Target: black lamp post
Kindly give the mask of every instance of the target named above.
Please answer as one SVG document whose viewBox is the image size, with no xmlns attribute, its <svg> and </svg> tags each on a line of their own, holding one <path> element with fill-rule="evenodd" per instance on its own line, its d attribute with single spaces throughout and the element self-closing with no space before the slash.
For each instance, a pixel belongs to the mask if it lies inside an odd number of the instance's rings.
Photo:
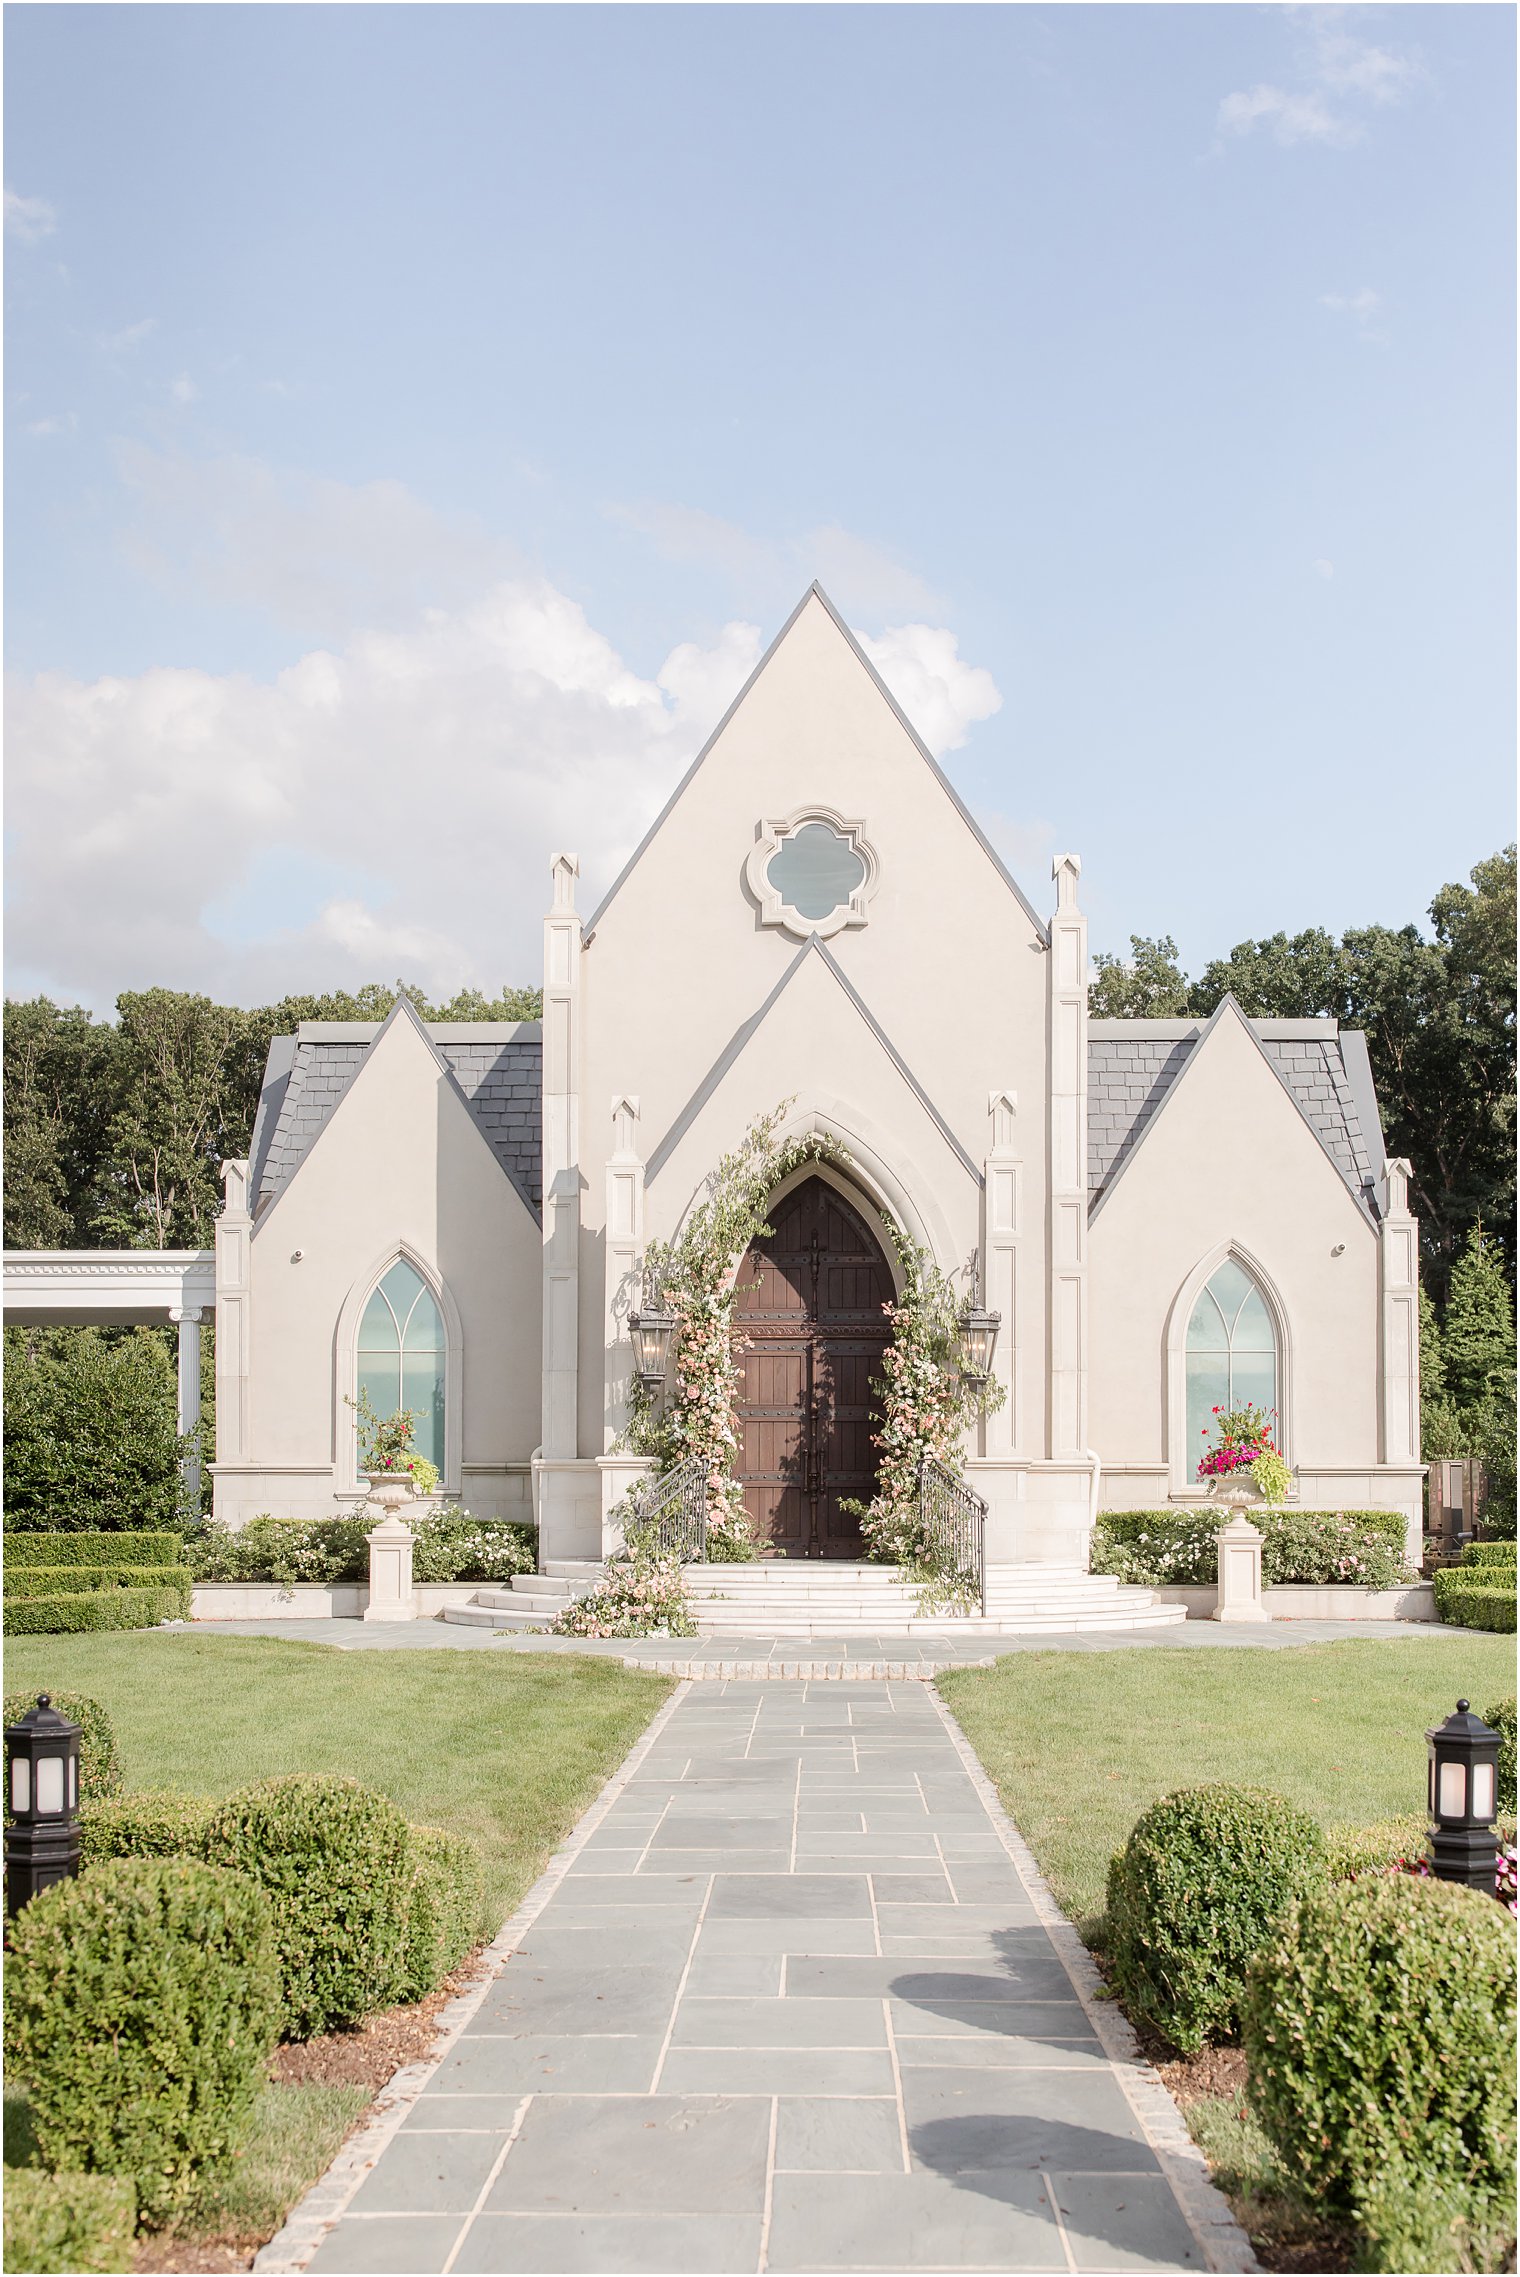
<svg viewBox="0 0 1520 2277">
<path fill-rule="evenodd" d="M 1000 1321 L 1000 1313 L 971 1305 L 962 1315 L 958 1333 L 961 1375 L 969 1382 L 983 1384 L 989 1379 Z"/>
<path fill-rule="evenodd" d="M 81 1728 L 51 1708 L 50 1695 L 43 1693 L 34 1708 L 6 1731 L 8 1821 L 4 1838 L 8 1912 L 14 1915 L 44 1888 L 78 1873 L 80 1842 L 77 1822 Z"/>
<path fill-rule="evenodd" d="M 1497 1762 L 1501 1736 L 1470 1711 L 1468 1700 L 1458 1699 L 1457 1712 L 1438 1727 L 1428 1730 L 1430 1841 L 1432 1871 L 1436 1877 L 1493 1893 L 1495 1887 Z"/>
</svg>

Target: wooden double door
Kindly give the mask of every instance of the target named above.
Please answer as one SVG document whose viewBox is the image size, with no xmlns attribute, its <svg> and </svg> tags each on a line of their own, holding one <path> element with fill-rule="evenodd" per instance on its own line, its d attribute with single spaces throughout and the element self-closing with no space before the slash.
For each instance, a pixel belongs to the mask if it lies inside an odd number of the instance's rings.
<svg viewBox="0 0 1520 2277">
<path fill-rule="evenodd" d="M 857 1518 L 840 1506 L 846 1499 L 868 1504 L 876 1489 L 877 1459 L 871 1440 L 871 1389 L 892 1331 L 884 1309 L 894 1298 L 894 1281 L 879 1244 L 862 1217 L 824 1180 L 814 1175 L 789 1194 L 770 1212 L 775 1234 L 752 1245 L 740 1267 L 736 1322 L 747 1344 L 740 1358 L 738 1470 L 748 1515 L 765 1557 L 860 1558 L 865 1550 Z"/>
</svg>

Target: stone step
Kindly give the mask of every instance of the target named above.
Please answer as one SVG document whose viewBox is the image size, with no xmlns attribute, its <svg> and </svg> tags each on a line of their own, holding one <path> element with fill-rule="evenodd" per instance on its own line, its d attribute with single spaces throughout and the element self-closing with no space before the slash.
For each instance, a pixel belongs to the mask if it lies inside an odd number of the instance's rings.
<svg viewBox="0 0 1520 2277">
<path fill-rule="evenodd" d="M 583 1580 L 566 1575 L 550 1573 L 528 1573 L 511 1576 L 510 1587 L 512 1591 L 540 1596 L 548 1595 L 564 1600 L 581 1593 L 592 1584 L 589 1578 Z"/>
<path fill-rule="evenodd" d="M 470 1605 L 444 1608 L 441 1617 L 448 1624 L 505 1630 L 540 1631 L 546 1629 L 553 1616 L 550 1612 L 523 1611 L 512 1607 L 482 1605 L 478 1599 Z"/>
<path fill-rule="evenodd" d="M 570 1594 L 556 1594 L 552 1592 L 520 1592 L 514 1589 L 482 1588 L 476 1592 L 473 1603 L 493 1609 L 509 1610 L 538 1619 L 556 1618 L 581 1592 Z"/>
</svg>

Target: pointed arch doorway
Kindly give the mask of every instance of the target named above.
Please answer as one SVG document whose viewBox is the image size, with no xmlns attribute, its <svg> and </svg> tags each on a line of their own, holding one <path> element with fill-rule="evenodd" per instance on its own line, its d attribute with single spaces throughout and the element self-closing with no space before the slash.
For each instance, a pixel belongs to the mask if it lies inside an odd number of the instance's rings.
<svg viewBox="0 0 1520 2277">
<path fill-rule="evenodd" d="M 748 1345 L 740 1357 L 737 1468 L 747 1512 L 764 1557 L 855 1559 L 865 1554 L 858 1520 L 840 1505 L 847 1500 L 869 1502 L 876 1489 L 877 1457 L 871 1442 L 870 1387 L 892 1333 L 882 1307 L 895 1299 L 894 1277 L 880 1244 L 863 1217 L 833 1186 L 815 1174 L 786 1195 L 770 1212 L 775 1234 L 752 1243 L 739 1269 L 736 1322 Z"/>
</svg>

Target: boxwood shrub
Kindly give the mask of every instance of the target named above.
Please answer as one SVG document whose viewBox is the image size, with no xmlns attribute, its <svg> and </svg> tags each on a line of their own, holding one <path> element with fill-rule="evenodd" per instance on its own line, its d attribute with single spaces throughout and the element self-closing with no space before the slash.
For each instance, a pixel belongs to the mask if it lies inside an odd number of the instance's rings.
<svg viewBox="0 0 1520 2277">
<path fill-rule="evenodd" d="M 170 1532 L 111 1532 L 73 1531 L 58 1533 L 35 1533 L 6 1531 L 4 1543 L 6 1575 L 13 1578 L 19 1569 L 50 1566 L 83 1567 L 95 1566 L 156 1568 L 184 1564 L 186 1545 L 183 1535 Z"/>
<path fill-rule="evenodd" d="M 67 1692 L 50 1692 L 51 1704 L 58 1712 L 81 1726 L 79 1801 L 82 1811 L 119 1793 L 122 1780 L 114 1729 L 110 1716 L 101 1703 L 91 1697 Z M 5 1728 L 15 1724 L 37 1704 L 37 1692 L 17 1692 L 4 1695 L 2 1711 Z"/>
<path fill-rule="evenodd" d="M 82 1810 L 80 1818 L 81 1862 L 85 1867 L 120 1857 L 204 1857 L 207 1832 L 216 1804 L 211 1798 L 168 1791 L 141 1791 L 106 1800 Z"/>
<path fill-rule="evenodd" d="M 1364 1826 L 1335 1825 L 1324 1830 L 1324 1839 L 1328 1876 L 1333 1881 L 1349 1880 L 1365 1874 L 1380 1874 L 1405 1865 L 1412 1867 L 1428 1857 L 1428 1828 L 1425 1818 L 1415 1813 Z"/>
<path fill-rule="evenodd" d="M 1482 1892 L 1395 1874 L 1323 1887 L 1290 1912 L 1250 1968 L 1243 2020 L 1252 2104 L 1291 2182 L 1304 2197 L 1351 2218 L 1365 2240 L 1361 2266 L 1404 2272 L 1491 2266 L 1495 2239 L 1513 2220 L 1516 2133 L 1514 2092 L 1515 1938 L 1507 1913 Z"/>
<path fill-rule="evenodd" d="M 466 1956 L 479 1936 L 483 1906 L 483 1873 L 478 1849 L 468 1839 L 434 1828 L 413 1826 L 408 1830 L 412 1869 L 403 1975 L 396 1998 L 415 2001 L 427 1997 Z"/>
<path fill-rule="evenodd" d="M 413 1875 L 407 1824 L 393 1802 L 348 1778 L 298 1774 L 261 1782 L 216 1805 L 206 1831 L 206 1857 L 250 1875 L 267 1892 L 273 1908 L 286 2038 L 303 2038 L 351 2023 L 398 1998 L 405 1976 Z"/>
<path fill-rule="evenodd" d="M 1483 1712 L 1484 1720 L 1501 1735 L 1497 1764 L 1497 1798 L 1499 1810 L 1514 1812 L 1517 1800 L 1516 1786 L 1517 1706 L 1516 1697 L 1512 1695 L 1493 1704 Z"/>
<path fill-rule="evenodd" d="M 59 1565 L 6 1571 L 3 1594 L 7 1601 L 125 1587 L 166 1589 L 188 1604 L 190 1587 L 189 1570 L 182 1565 L 168 1565 L 156 1568 L 94 1565 L 79 1567 Z"/>
<path fill-rule="evenodd" d="M 1514 1578 L 1489 1578 L 1495 1569 L 1455 1567 L 1436 1572 L 1432 1584 L 1437 1615 L 1444 1622 L 1469 1628 L 1509 1633 L 1516 1631 L 1517 1592 Z"/>
<path fill-rule="evenodd" d="M 1465 1545 L 1460 1562 L 1465 1567 L 1515 1569 L 1517 1562 L 1517 1544 L 1514 1540 L 1502 1541 L 1483 1540 Z"/>
<path fill-rule="evenodd" d="M 1108 1947 L 1115 1983 L 1131 2015 L 1153 2027 L 1185 2054 L 1233 2033 L 1238 2026 L 1247 1965 L 1298 1897 L 1325 1877 L 1324 1844 L 1317 1821 L 1275 1793 L 1220 1784 L 1180 1791 L 1161 1798 L 1137 1822 L 1123 1850 L 1112 1858 L 1108 1876 Z"/>
<path fill-rule="evenodd" d="M 1264 1584 L 1393 1586 L 1414 1577 L 1405 1561 L 1407 1521 L 1402 1513 L 1386 1511 L 1311 1511 L 1260 1507 L 1247 1513 L 1263 1533 L 1262 1567 Z M 1147 1586 L 1210 1586 L 1217 1581 L 1217 1531 L 1228 1513 L 1218 1506 L 1101 1513 L 1092 1538 L 1091 1570 Z"/>
<path fill-rule="evenodd" d="M 201 2167 L 230 2158 L 246 2137 L 280 2021 L 270 1902 L 246 1877 L 182 1859 L 118 1859 L 40 1893 L 12 1923 L 5 2024 L 6 2051 L 15 2076 L 26 2085 L 37 2149 L 48 2168 L 125 2175 L 135 2183 L 139 2207 L 149 2217 L 165 2216 L 188 2194 Z"/>
<path fill-rule="evenodd" d="M 54 2273 L 118 2273 L 131 2268 L 136 2214 L 135 2190 L 129 2178 L 79 2173 L 52 2174 L 31 2168 L 6 2168 L 4 2182 L 4 2265 L 7 2271 L 35 2272 L 37 2277 L 54 2277 Z"/>
<path fill-rule="evenodd" d="M 189 1581 L 170 1587 L 125 1587 L 17 1598 L 6 1595 L 4 1601 L 4 1634 L 57 1634 L 153 1627 L 166 1620 L 187 1618 L 189 1607 Z"/>
</svg>

